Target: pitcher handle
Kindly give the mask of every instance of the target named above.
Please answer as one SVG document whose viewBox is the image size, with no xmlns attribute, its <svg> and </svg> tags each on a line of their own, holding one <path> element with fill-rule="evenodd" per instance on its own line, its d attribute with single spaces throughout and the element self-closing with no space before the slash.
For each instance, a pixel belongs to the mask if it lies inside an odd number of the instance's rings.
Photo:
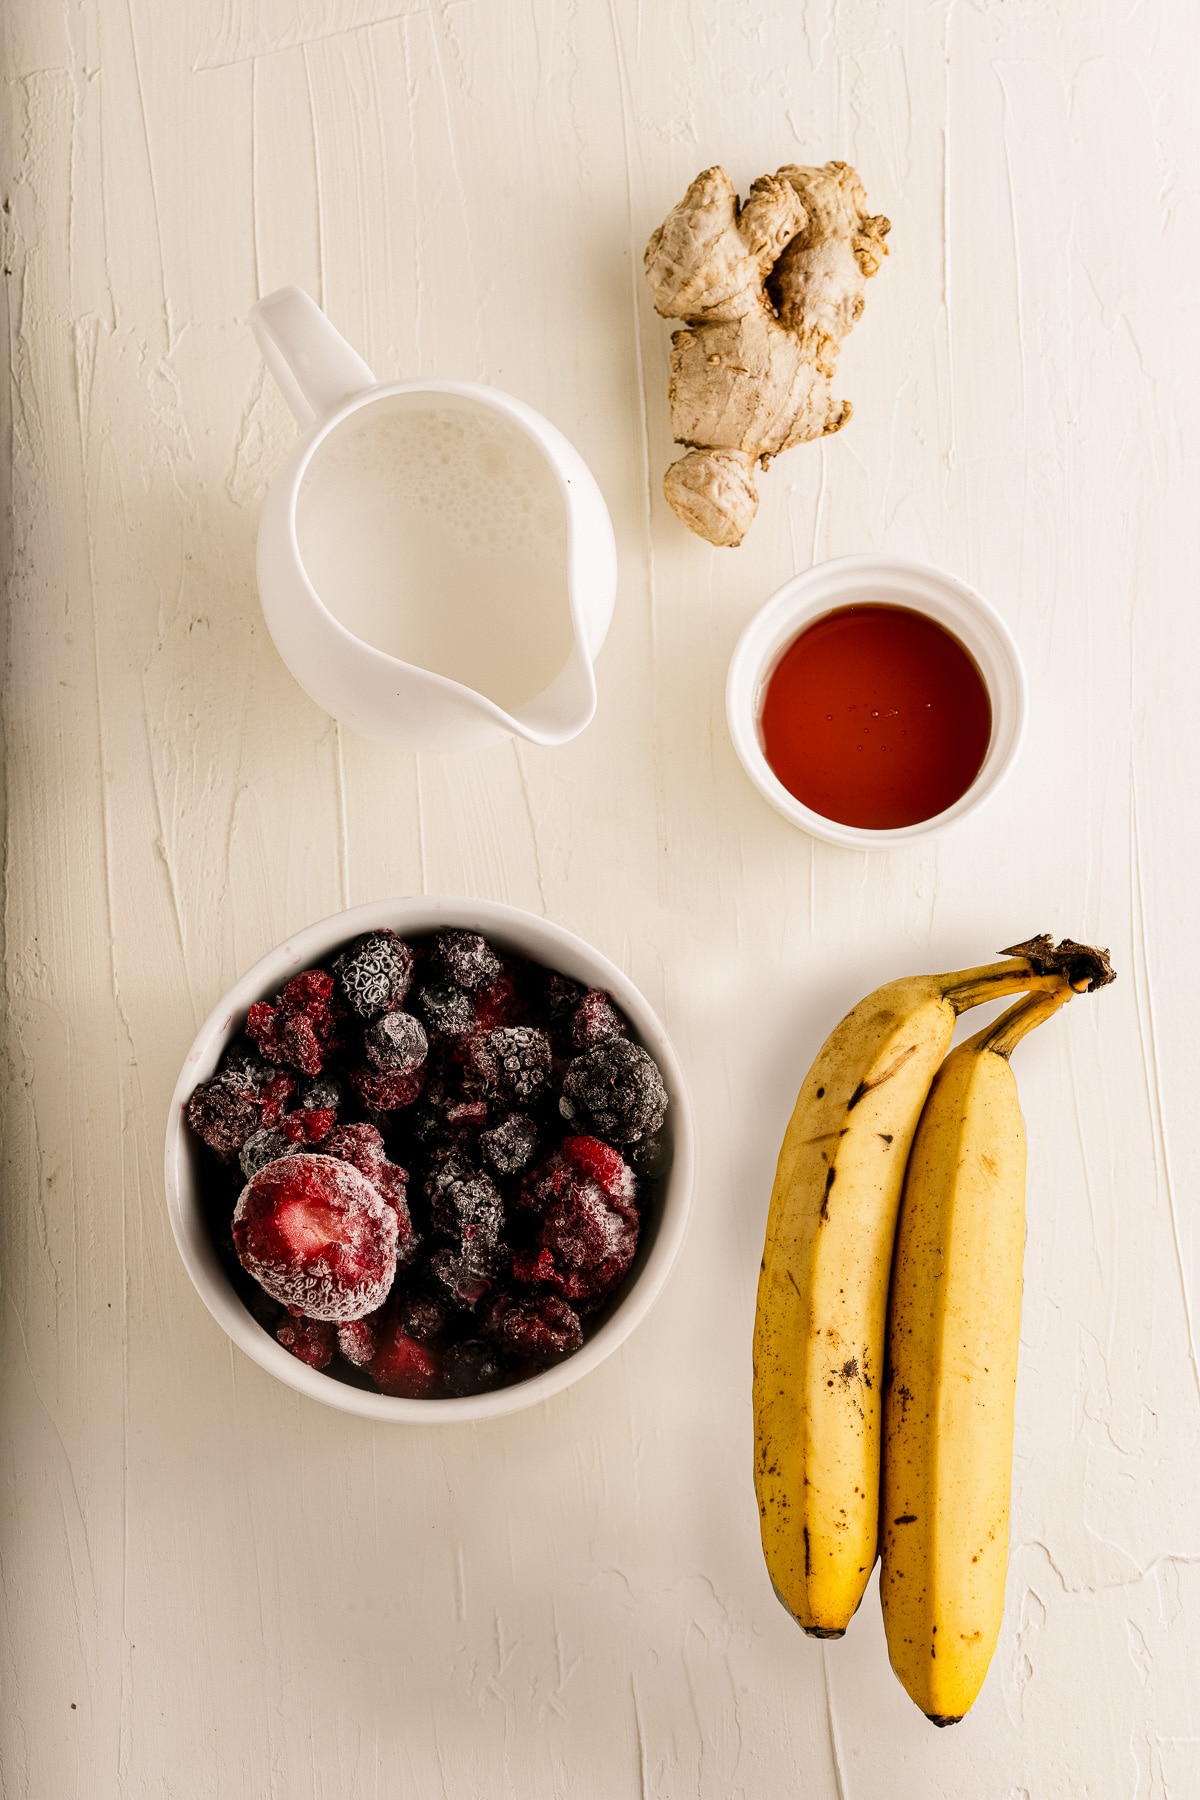
<svg viewBox="0 0 1200 1800">
<path fill-rule="evenodd" d="M 340 335 L 310 296 L 299 287 L 289 286 L 274 291 L 250 308 L 250 324 L 265 360 L 300 426 L 306 427 L 325 417 L 352 395 L 376 385 L 375 376 L 363 360 Z"/>
</svg>

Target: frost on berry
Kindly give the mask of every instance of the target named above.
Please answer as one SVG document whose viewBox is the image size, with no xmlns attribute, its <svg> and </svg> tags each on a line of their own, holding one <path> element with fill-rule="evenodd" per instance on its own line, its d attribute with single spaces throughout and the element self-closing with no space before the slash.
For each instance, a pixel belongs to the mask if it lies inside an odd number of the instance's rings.
<svg viewBox="0 0 1200 1800">
<path fill-rule="evenodd" d="M 397 1261 L 402 1264 L 411 1259 L 417 1245 L 407 1202 L 407 1170 L 387 1158 L 381 1133 L 367 1122 L 337 1126 L 321 1144 L 322 1153 L 348 1162 L 358 1169 L 372 1184 L 395 1213 L 397 1220 Z"/>
<path fill-rule="evenodd" d="M 632 1144 L 659 1131 L 669 1102 L 657 1065 L 645 1050 L 623 1038 L 609 1038 L 574 1059 L 564 1074 L 560 1113 L 579 1128 L 622 1144 Z"/>
<path fill-rule="evenodd" d="M 337 1048 L 338 1034 L 336 1017 L 331 1002 L 334 991 L 333 977 L 323 969 L 305 971 L 288 982 L 274 1002 L 257 1002 L 248 1009 L 246 1032 L 270 1062 L 290 1067 L 310 1077 L 321 1073 L 326 1057 Z"/>
<path fill-rule="evenodd" d="M 295 1357 L 314 1369 L 324 1369 L 329 1363 L 334 1355 L 335 1334 L 333 1325 L 329 1321 L 286 1313 L 275 1330 L 278 1342 Z"/>
<path fill-rule="evenodd" d="M 500 1176 L 513 1175 L 523 1170 L 531 1161 L 537 1145 L 538 1129 L 532 1118 L 519 1112 L 512 1112 L 491 1129 L 481 1132 L 479 1140 L 480 1151 Z"/>
<path fill-rule="evenodd" d="M 191 1128 L 222 1160 L 231 1161 L 254 1132 L 276 1125 L 294 1089 L 292 1077 L 268 1066 L 256 1057 L 253 1062 L 240 1068 L 230 1066 L 196 1088 L 186 1104 L 186 1115 Z"/>
<path fill-rule="evenodd" d="M 404 1073 L 417 1069 L 425 1062 L 428 1052 L 428 1039 L 422 1023 L 410 1013 L 397 1010 L 383 1015 L 368 1025 L 364 1034 L 364 1044 L 368 1060 L 379 1070 Z"/>
<path fill-rule="evenodd" d="M 337 1326 L 337 1347 L 340 1354 L 355 1367 L 365 1367 L 375 1355 L 378 1347 L 378 1331 L 370 1316 L 342 1323 Z"/>
<path fill-rule="evenodd" d="M 274 1298 L 312 1318 L 339 1321 L 360 1317 L 382 1305 L 396 1273 L 397 1215 L 368 1180 L 352 1165 L 333 1157 L 303 1153 L 283 1157 L 262 1167 L 241 1192 L 233 1217 L 232 1236 L 241 1265 Z"/>
<path fill-rule="evenodd" d="M 434 962 L 443 978 L 457 988 L 470 991 L 485 987 L 501 974 L 500 960 L 482 935 L 464 930 L 448 930 L 437 933 L 434 944 Z"/>
<path fill-rule="evenodd" d="M 610 1038 L 626 1036 L 627 1026 L 607 993 L 601 990 L 589 990 L 579 1004 L 571 1017 L 571 1040 L 576 1051 L 582 1052 Z"/>
<path fill-rule="evenodd" d="M 243 1176 L 248 1181 L 266 1164 L 293 1153 L 293 1145 L 280 1128 L 257 1130 L 248 1138 L 242 1147 L 238 1159 Z"/>
<path fill-rule="evenodd" d="M 337 1116 L 334 1108 L 319 1108 L 303 1107 L 283 1116 L 279 1123 L 279 1129 L 288 1142 L 298 1148 L 318 1146 L 335 1126 Z"/>
<path fill-rule="evenodd" d="M 385 1113 L 400 1110 L 412 1104 L 420 1096 L 425 1080 L 424 1066 L 404 1071 L 387 1071 L 375 1069 L 367 1065 L 360 1065 L 349 1069 L 349 1077 L 354 1090 L 364 1107 L 373 1112 Z"/>
<path fill-rule="evenodd" d="M 333 966 L 346 999 L 355 1012 L 364 1019 L 370 1019 L 399 1007 L 405 998 L 412 980 L 414 956 L 410 947 L 392 930 L 380 930 L 361 937 L 334 961 Z"/>
<path fill-rule="evenodd" d="M 502 1295 L 489 1306 L 486 1317 L 487 1329 L 501 1347 L 516 1360 L 546 1365 L 569 1356 L 582 1346 L 583 1334 L 581 1319 L 570 1303 L 558 1295 L 543 1294 L 519 1298 L 513 1295 Z"/>
<path fill-rule="evenodd" d="M 475 1009 L 468 994 L 448 983 L 435 983 L 422 987 L 417 996 L 417 1005 L 430 1031 L 449 1037 L 463 1037 L 475 1030 Z"/>
<path fill-rule="evenodd" d="M 533 1026 L 512 1026 L 481 1033 L 468 1043 L 466 1058 L 466 1081 L 479 1092 L 494 1101 L 526 1103 L 536 1099 L 549 1084 L 552 1060 L 550 1041 L 544 1032 Z"/>
<path fill-rule="evenodd" d="M 631 1171 L 609 1146 L 579 1138 L 565 1140 L 560 1149 L 526 1178 L 521 1190 L 521 1208 L 535 1218 L 534 1247 L 517 1251 L 513 1268 L 519 1281 L 548 1285 L 569 1301 L 599 1300 L 608 1294 L 628 1271 L 637 1249 L 640 1226 L 633 1200 L 635 1181 Z"/>
</svg>

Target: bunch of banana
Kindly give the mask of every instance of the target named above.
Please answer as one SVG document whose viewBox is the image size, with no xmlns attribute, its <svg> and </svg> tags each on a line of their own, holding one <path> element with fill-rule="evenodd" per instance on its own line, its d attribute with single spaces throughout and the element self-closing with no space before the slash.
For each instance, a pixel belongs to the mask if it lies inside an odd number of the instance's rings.
<svg viewBox="0 0 1200 1800">
<path fill-rule="evenodd" d="M 891 982 L 859 1003 L 829 1037 L 803 1083 L 778 1161 L 758 1295 L 754 1348 L 756 1480 L 764 1555 L 776 1594 L 805 1630 L 816 1637 L 840 1637 L 861 1600 L 878 1550 L 882 1442 L 883 1448 L 885 1622 L 893 1665 L 913 1699 L 941 1723 L 962 1715 L 986 1673 L 1002 1610 L 1023 1222 L 1024 1140 L 1008 1056 L 1022 1034 L 1075 995 L 1113 979 L 1106 953 L 1042 936 L 1013 948 L 991 966 Z M 957 1017 L 970 1007 L 1014 992 L 1030 996 L 990 1029 L 946 1057 Z M 892 1375 L 884 1414 L 885 1337 Z"/>
</svg>

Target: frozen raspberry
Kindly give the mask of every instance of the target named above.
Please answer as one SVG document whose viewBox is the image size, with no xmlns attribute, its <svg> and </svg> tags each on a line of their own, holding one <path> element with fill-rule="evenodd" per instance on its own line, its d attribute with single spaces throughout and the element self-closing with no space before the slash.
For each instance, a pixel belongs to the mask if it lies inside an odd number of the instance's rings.
<svg viewBox="0 0 1200 1800">
<path fill-rule="evenodd" d="M 561 1148 L 527 1178 L 521 1190 L 521 1207 L 537 1216 L 536 1248 L 517 1252 L 513 1270 L 520 1281 L 545 1283 L 571 1302 L 602 1298 L 623 1278 L 633 1260 L 639 1237 L 639 1219 L 632 1202 L 633 1175 L 618 1157 L 619 1170 L 602 1162 L 598 1152 L 616 1153 L 590 1139 L 566 1139 Z"/>
<path fill-rule="evenodd" d="M 464 1248 L 473 1244 L 490 1250 L 498 1242 L 504 1223 L 503 1203 L 498 1190 L 489 1176 L 464 1164 L 458 1159 L 451 1159 L 430 1177 L 426 1185 L 426 1195 L 430 1203 L 434 1229 Z"/>
<path fill-rule="evenodd" d="M 298 1147 L 319 1145 L 335 1126 L 337 1117 L 334 1108 L 312 1108 L 304 1107 L 285 1115 L 279 1122 L 279 1129 L 291 1145 Z"/>
<path fill-rule="evenodd" d="M 351 1164 L 369 1180 L 397 1215 L 397 1256 L 399 1264 L 410 1260 L 417 1244 L 407 1204 L 407 1170 L 387 1158 L 382 1137 L 375 1127 L 366 1123 L 355 1123 L 336 1127 L 321 1145 L 322 1154 L 339 1158 Z"/>
<path fill-rule="evenodd" d="M 567 1301 L 555 1295 L 536 1295 L 521 1299 L 505 1294 L 492 1303 L 486 1315 L 486 1327 L 502 1348 L 517 1360 L 548 1364 L 570 1355 L 581 1347 L 583 1340 L 582 1325 L 578 1314 Z"/>
<path fill-rule="evenodd" d="M 566 1071 L 560 1103 L 561 1114 L 581 1128 L 623 1144 L 634 1143 L 658 1131 L 667 1109 L 667 1096 L 658 1067 L 645 1050 L 623 1038 L 609 1038 L 574 1059 Z"/>
<path fill-rule="evenodd" d="M 435 1285 L 453 1305 L 461 1309 L 474 1310 L 490 1293 L 494 1284 L 496 1254 L 473 1244 L 462 1252 L 447 1248 L 436 1251 L 430 1259 L 429 1268 Z"/>
<path fill-rule="evenodd" d="M 573 1013 L 571 1021 L 571 1037 L 574 1048 L 580 1053 L 607 1039 L 626 1035 L 626 1026 L 608 994 L 601 990 L 590 990 Z"/>
<path fill-rule="evenodd" d="M 341 1355 L 355 1367 L 364 1367 L 370 1363 L 378 1350 L 378 1331 L 370 1316 L 342 1323 L 337 1326 L 337 1347 Z"/>
<path fill-rule="evenodd" d="M 549 1081 L 552 1060 L 550 1042 L 545 1033 L 532 1026 L 511 1026 L 474 1036 L 467 1047 L 466 1069 L 468 1083 L 491 1099 L 527 1102 L 537 1097 Z"/>
<path fill-rule="evenodd" d="M 496 1126 L 480 1134 L 479 1145 L 482 1153 L 501 1176 L 518 1173 L 529 1164 L 536 1148 L 538 1135 L 534 1121 L 526 1115 L 513 1111 Z"/>
<path fill-rule="evenodd" d="M 357 940 L 335 960 L 333 965 L 348 1003 L 361 1018 L 370 1019 L 399 1007 L 406 996 L 412 979 L 414 960 L 411 948 L 393 931 L 382 930 L 367 934 Z"/>
<path fill-rule="evenodd" d="M 249 1008 L 246 1027 L 247 1033 L 270 1062 L 291 1067 L 310 1077 L 321 1073 L 326 1056 L 337 1047 L 337 1022 L 330 1003 L 334 990 L 333 977 L 324 970 L 314 969 L 302 973 L 288 982 L 274 1003 L 258 1002 Z"/>
<path fill-rule="evenodd" d="M 437 933 L 434 946 L 434 959 L 443 977 L 457 988 L 472 991 L 487 986 L 501 974 L 501 962 L 484 937 L 479 934 L 463 930 L 451 930 Z"/>
<path fill-rule="evenodd" d="M 336 1321 L 357 1318 L 380 1307 L 396 1274 L 397 1216 L 374 1187 L 352 1164 L 326 1155 L 304 1154 L 287 1155 L 262 1167 L 242 1190 L 233 1216 L 232 1235 L 241 1265 L 275 1298 L 313 1318 Z"/>
<path fill-rule="evenodd" d="M 193 1131 L 223 1160 L 231 1161 L 253 1133 L 276 1124 L 283 1112 L 294 1086 L 292 1078 L 256 1060 L 257 1066 L 228 1067 L 194 1090 L 186 1105 L 186 1116 Z"/>
<path fill-rule="evenodd" d="M 350 1069 L 349 1074 L 351 1083 L 362 1104 L 369 1110 L 382 1113 L 399 1110 L 412 1104 L 420 1096 L 425 1080 L 424 1068 L 396 1072 L 376 1070 L 364 1064 Z"/>
<path fill-rule="evenodd" d="M 445 1335 L 448 1321 L 446 1308 L 440 1301 L 426 1294 L 415 1293 L 402 1300 L 397 1307 L 396 1315 L 406 1335 L 420 1343 L 428 1345 L 437 1345 Z"/>
<path fill-rule="evenodd" d="M 293 1145 L 280 1128 L 255 1131 L 246 1141 L 239 1154 L 239 1162 L 242 1174 L 248 1182 L 259 1170 L 271 1162 L 293 1153 Z"/>
<path fill-rule="evenodd" d="M 444 1354 L 442 1371 L 444 1385 L 448 1394 L 455 1397 L 466 1397 L 489 1391 L 504 1384 L 505 1370 L 495 1348 L 481 1339 L 467 1339 L 450 1346 Z"/>
<path fill-rule="evenodd" d="M 287 1313 L 278 1325 L 275 1334 L 280 1344 L 299 1360 L 317 1370 L 325 1368 L 333 1358 L 335 1336 L 333 1324 L 325 1320 Z"/>
<path fill-rule="evenodd" d="M 507 970 L 502 970 L 495 980 L 474 993 L 474 1013 L 476 1030 L 487 1031 L 516 1023 L 521 1009 L 516 982 L 513 975 Z"/>
<path fill-rule="evenodd" d="M 407 1335 L 398 1321 L 394 1321 L 382 1329 L 377 1350 L 367 1366 L 371 1378 L 383 1393 L 398 1397 L 417 1398 L 429 1397 L 439 1387 L 441 1374 L 439 1358 L 429 1348 Z"/>
<path fill-rule="evenodd" d="M 383 1015 L 369 1024 L 363 1037 L 368 1060 L 378 1069 L 391 1072 L 410 1072 L 424 1064 L 428 1053 L 428 1040 L 424 1027 L 412 1014 L 397 1010 Z"/>
<path fill-rule="evenodd" d="M 449 1037 L 463 1037 L 475 1029 L 475 1011 L 470 999 L 464 992 L 448 984 L 439 983 L 424 986 L 417 995 L 417 1004 L 427 1025 L 431 1030 Z"/>
<path fill-rule="evenodd" d="M 487 1103 L 480 1100 L 460 1100 L 447 1107 L 445 1113 L 446 1123 L 452 1127 L 467 1127 L 485 1123 L 487 1118 Z"/>
<path fill-rule="evenodd" d="M 336 1078 L 324 1075 L 302 1084 L 298 1096 L 299 1106 L 305 1109 L 342 1111 L 348 1097 L 344 1084 Z"/>
</svg>

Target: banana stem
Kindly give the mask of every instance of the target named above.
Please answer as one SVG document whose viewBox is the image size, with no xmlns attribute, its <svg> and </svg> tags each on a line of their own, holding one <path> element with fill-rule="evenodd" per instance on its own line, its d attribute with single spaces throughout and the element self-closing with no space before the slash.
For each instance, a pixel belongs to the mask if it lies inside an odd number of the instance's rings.
<svg viewBox="0 0 1200 1800">
<path fill-rule="evenodd" d="M 1050 1017 L 1075 996 L 1076 989 L 1066 976 L 1059 976 L 1057 989 L 1029 994 L 971 1040 L 981 1050 L 989 1051 L 1007 1060 L 1021 1040 L 1031 1031 Z"/>
<path fill-rule="evenodd" d="M 1115 979 L 1107 951 L 1064 939 L 1056 946 L 1048 933 L 1009 948 L 1004 954 L 1010 959 L 987 967 L 968 970 L 946 980 L 945 997 L 959 1015 L 977 1004 L 1015 992 L 1058 994 L 1065 980 L 1076 993 L 1093 991 Z"/>
</svg>

